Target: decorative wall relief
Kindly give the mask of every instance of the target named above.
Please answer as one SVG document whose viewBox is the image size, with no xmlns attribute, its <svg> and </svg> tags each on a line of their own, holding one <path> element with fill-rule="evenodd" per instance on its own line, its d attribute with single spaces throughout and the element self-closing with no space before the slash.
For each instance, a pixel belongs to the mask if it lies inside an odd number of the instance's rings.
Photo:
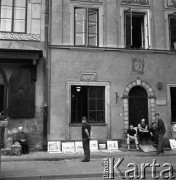
<svg viewBox="0 0 176 180">
<path fill-rule="evenodd" d="M 150 5 L 150 0 L 121 0 L 121 3 L 124 4 L 131 4 L 144 5 Z"/>
<path fill-rule="evenodd" d="M 83 81 L 96 81 L 97 80 L 97 76 L 96 73 L 82 73 L 81 76 L 80 80 Z"/>
<path fill-rule="evenodd" d="M 143 75 L 144 73 L 144 59 L 140 59 L 134 58 L 132 60 L 132 71 L 138 75 Z"/>
<path fill-rule="evenodd" d="M 0 39 L 11 40 L 23 40 L 30 41 L 28 40 L 36 41 L 40 41 L 40 35 L 38 34 L 30 34 L 16 33 L 2 33 L 1 31 L 0 35 Z"/>
<path fill-rule="evenodd" d="M 166 6 L 169 7 L 176 8 L 176 0 L 166 0 Z"/>
</svg>

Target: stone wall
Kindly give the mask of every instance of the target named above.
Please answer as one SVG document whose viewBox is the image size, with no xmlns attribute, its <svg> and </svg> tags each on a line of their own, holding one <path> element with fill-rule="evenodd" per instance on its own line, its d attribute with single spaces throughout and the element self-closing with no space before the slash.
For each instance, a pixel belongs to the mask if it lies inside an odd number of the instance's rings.
<svg viewBox="0 0 176 180">
<path fill-rule="evenodd" d="M 36 117 L 34 118 L 29 119 L 25 118 L 12 118 L 9 119 L 9 123 L 7 131 L 7 142 L 5 142 L 5 145 L 8 146 L 8 140 L 9 132 L 13 133 L 13 138 L 15 141 L 15 137 L 17 132 L 18 127 L 22 126 L 24 130 L 24 132 L 28 134 L 29 147 L 30 151 L 42 150 L 43 142 L 43 113 L 42 109 L 37 110 L 39 111 L 39 110 L 41 111 L 36 113 Z"/>
</svg>

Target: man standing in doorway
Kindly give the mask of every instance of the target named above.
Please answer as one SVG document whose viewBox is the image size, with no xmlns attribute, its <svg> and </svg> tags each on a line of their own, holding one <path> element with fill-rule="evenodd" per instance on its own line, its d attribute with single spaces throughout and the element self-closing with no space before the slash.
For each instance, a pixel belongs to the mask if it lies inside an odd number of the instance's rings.
<svg viewBox="0 0 176 180">
<path fill-rule="evenodd" d="M 89 123 L 88 123 L 86 118 L 84 115 L 82 118 L 82 139 L 84 154 L 85 156 L 83 160 L 81 161 L 84 162 L 89 162 L 90 160 L 90 148 L 89 144 L 91 137 L 90 138 L 91 131 L 91 127 Z"/>
<path fill-rule="evenodd" d="M 165 126 L 163 121 L 160 117 L 160 114 L 158 113 L 155 114 L 156 120 L 157 129 L 158 135 L 158 147 L 156 155 L 157 153 L 157 155 L 161 153 L 164 153 L 164 145 L 163 138 L 166 131 Z"/>
</svg>

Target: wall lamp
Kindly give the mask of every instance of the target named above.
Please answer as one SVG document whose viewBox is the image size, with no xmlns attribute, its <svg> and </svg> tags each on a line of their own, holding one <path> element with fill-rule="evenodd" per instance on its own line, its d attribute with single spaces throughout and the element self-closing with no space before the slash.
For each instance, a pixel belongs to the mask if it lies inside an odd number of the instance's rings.
<svg viewBox="0 0 176 180">
<path fill-rule="evenodd" d="M 158 82 L 157 86 L 158 90 L 161 90 L 163 86 L 162 82 Z"/>
<path fill-rule="evenodd" d="M 82 87 L 77 86 L 79 87 L 76 87 L 76 91 L 79 92 L 80 92 L 81 88 Z"/>
</svg>

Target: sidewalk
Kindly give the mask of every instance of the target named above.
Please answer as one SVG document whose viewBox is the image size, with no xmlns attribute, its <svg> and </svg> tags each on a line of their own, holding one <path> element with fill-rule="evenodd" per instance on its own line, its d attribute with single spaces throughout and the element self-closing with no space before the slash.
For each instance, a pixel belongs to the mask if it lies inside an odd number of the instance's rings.
<svg viewBox="0 0 176 180">
<path fill-rule="evenodd" d="M 176 156 L 176 151 L 167 151 L 163 154 L 159 156 L 156 156 L 156 152 L 145 153 L 141 151 L 132 150 L 128 151 L 126 150 L 120 151 L 103 151 L 91 152 L 91 161 L 87 163 L 82 163 L 81 160 L 83 156 L 83 153 L 63 153 L 51 154 L 47 152 L 31 152 L 27 155 L 15 156 L 2 156 L 2 170 L 0 176 L 0 180 L 34 180 L 69 179 L 74 179 L 76 180 L 81 178 L 85 180 L 92 179 L 98 180 L 103 178 L 103 168 L 102 164 L 104 158 L 111 157 L 121 158 L 125 156 L 127 161 L 135 160 L 136 161 L 145 160 L 145 162 L 150 159 L 151 163 L 153 158 L 157 158 L 157 161 L 164 161 L 168 159 L 175 162 L 173 156 Z"/>
<path fill-rule="evenodd" d="M 67 159 L 81 159 L 83 156 L 83 152 L 69 153 L 62 153 L 64 152 L 58 153 L 52 153 L 41 151 L 37 151 L 39 152 L 31 152 L 28 154 L 23 154 L 20 156 L 15 156 L 5 155 L 1 156 L 1 160 L 2 162 L 13 161 L 57 161 Z M 105 150 L 101 151 L 101 150 L 91 152 L 91 158 L 103 158 L 111 156 L 148 156 L 152 156 L 156 154 L 156 152 L 148 152 L 148 153 L 141 151 L 143 150 L 136 151 L 138 150 L 130 150 L 118 149 L 120 150 L 113 151 Z M 161 155 L 166 156 L 176 156 L 176 150 L 173 150 L 169 151 L 165 151 L 165 153 Z"/>
</svg>

